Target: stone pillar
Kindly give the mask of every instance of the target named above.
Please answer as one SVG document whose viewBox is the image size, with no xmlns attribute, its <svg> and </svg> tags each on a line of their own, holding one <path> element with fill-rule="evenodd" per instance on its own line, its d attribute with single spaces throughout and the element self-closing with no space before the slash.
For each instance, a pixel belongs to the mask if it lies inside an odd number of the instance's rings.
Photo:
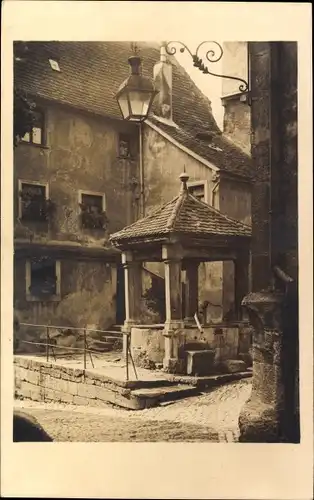
<svg viewBox="0 0 314 500">
<path fill-rule="evenodd" d="M 297 149 L 297 44 L 293 42 L 253 42 L 249 44 L 251 65 L 251 113 L 253 174 L 252 199 L 252 293 L 245 297 L 242 304 L 246 307 L 253 329 L 253 385 L 251 397 L 241 410 L 239 421 L 241 442 L 299 442 L 300 437 L 297 382 L 298 366 L 298 247 L 297 174 L 298 170 Z"/>
<path fill-rule="evenodd" d="M 132 252 L 124 252 L 122 255 L 122 260 L 125 276 L 125 319 L 123 327 L 123 331 L 129 335 L 130 335 L 132 326 L 139 323 L 139 315 L 141 303 L 142 287 L 142 278 L 141 274 L 142 270 L 142 263 L 134 260 Z M 126 350 L 126 338 L 125 335 L 123 345 L 125 354 Z"/>
<path fill-rule="evenodd" d="M 249 290 L 249 267 L 250 263 L 249 254 L 247 251 L 247 253 L 239 254 L 237 258 L 234 263 L 234 278 L 235 282 L 234 286 L 235 296 L 235 312 L 237 320 L 241 320 L 243 312 L 241 304 L 244 297 L 248 294 Z"/>
<path fill-rule="evenodd" d="M 185 266 L 186 274 L 185 299 L 185 316 L 184 321 L 189 322 L 195 322 L 194 317 L 198 310 L 198 272 L 199 262 L 188 261 Z"/>
<path fill-rule="evenodd" d="M 293 284 L 287 293 L 273 290 L 248 294 L 242 304 L 247 308 L 251 324 L 254 328 L 253 352 L 254 372 L 251 397 L 242 409 L 239 420 L 240 432 L 240 442 L 299 442 L 298 418 L 295 399 L 296 371 L 298 353 L 293 349 L 294 340 L 293 325 L 297 320 L 297 314 L 295 314 L 296 292 Z"/>
<path fill-rule="evenodd" d="M 180 372 L 182 363 L 180 362 L 178 353 L 179 343 L 178 337 L 184 326 L 182 316 L 182 292 L 181 279 L 182 259 L 179 247 L 172 245 L 167 245 L 163 247 L 162 254 L 165 267 L 165 283 L 166 319 L 163 333 L 165 344 L 165 355 L 163 363 L 165 371 L 169 371 L 171 373 Z"/>
</svg>

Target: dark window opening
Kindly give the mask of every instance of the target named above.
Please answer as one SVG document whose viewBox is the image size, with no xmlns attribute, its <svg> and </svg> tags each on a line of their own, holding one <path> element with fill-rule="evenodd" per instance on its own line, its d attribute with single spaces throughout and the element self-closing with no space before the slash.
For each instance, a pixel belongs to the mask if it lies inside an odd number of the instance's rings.
<svg viewBox="0 0 314 500">
<path fill-rule="evenodd" d="M 126 134 L 119 134 L 119 157 L 124 158 L 130 158 L 131 156 L 130 144 L 131 144 L 130 136 Z"/>
<path fill-rule="evenodd" d="M 47 209 L 46 190 L 46 186 L 42 185 L 39 185 L 23 183 L 22 184 L 20 195 L 21 199 L 21 216 L 23 220 L 38 221 L 47 221 Z"/>
<path fill-rule="evenodd" d="M 56 262 L 48 257 L 39 257 L 31 259 L 31 268 L 30 272 L 31 276 L 30 282 L 31 281 L 29 292 L 34 296 L 39 297 L 45 297 L 49 296 L 56 295 L 57 289 Z"/>
<path fill-rule="evenodd" d="M 80 207 L 81 209 L 81 213 L 82 227 L 90 229 L 103 229 L 106 221 L 106 217 L 103 208 L 103 197 L 100 195 L 82 194 Z"/>
<path fill-rule="evenodd" d="M 42 111 L 37 109 L 33 112 L 34 116 L 34 122 L 33 122 L 31 130 L 28 132 L 26 132 L 22 139 L 23 142 L 25 142 L 33 144 L 42 145 L 44 142 L 44 115 Z"/>
<path fill-rule="evenodd" d="M 204 185 L 196 185 L 194 186 L 188 186 L 188 190 L 190 194 L 199 200 L 203 202 L 205 202 L 205 198 Z"/>
</svg>

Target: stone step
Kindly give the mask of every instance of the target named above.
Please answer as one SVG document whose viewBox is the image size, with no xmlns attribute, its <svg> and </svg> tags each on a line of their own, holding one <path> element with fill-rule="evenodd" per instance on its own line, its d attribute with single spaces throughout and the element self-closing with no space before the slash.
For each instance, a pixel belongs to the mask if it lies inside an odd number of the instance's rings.
<svg viewBox="0 0 314 500">
<path fill-rule="evenodd" d="M 94 331 L 87 332 L 87 337 L 95 339 L 111 338 L 114 339 L 123 339 L 123 334 L 117 331 L 113 331 L 107 330 L 109 331 L 98 332 L 96 331 L 92 332 Z"/>
<path fill-rule="evenodd" d="M 200 392 L 195 386 L 180 384 L 182 385 L 174 385 L 162 387 L 143 388 L 131 391 L 131 399 L 136 400 L 137 407 L 142 409 L 157 406 L 161 403 L 166 402 L 173 401 L 190 396 L 196 395 Z"/>
<path fill-rule="evenodd" d="M 91 343 L 91 340 L 88 344 L 89 349 L 96 350 L 100 352 L 107 352 L 112 350 L 113 346 L 113 342 L 106 342 L 98 340 L 93 340 Z"/>
<path fill-rule="evenodd" d="M 110 330 L 120 332 L 122 331 L 123 325 L 112 325 L 110 328 Z"/>
</svg>

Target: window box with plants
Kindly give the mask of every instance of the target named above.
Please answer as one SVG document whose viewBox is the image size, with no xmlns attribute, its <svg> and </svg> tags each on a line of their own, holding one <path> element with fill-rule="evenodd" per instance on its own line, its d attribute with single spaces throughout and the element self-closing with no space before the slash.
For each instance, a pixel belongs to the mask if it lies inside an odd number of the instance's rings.
<svg viewBox="0 0 314 500">
<path fill-rule="evenodd" d="M 105 211 L 101 208 L 97 206 L 84 203 L 79 204 L 81 211 L 80 215 L 81 221 L 81 225 L 83 229 L 102 230 L 106 230 L 108 223 L 108 219 Z"/>
<path fill-rule="evenodd" d="M 55 203 L 50 199 L 46 199 L 43 193 L 39 192 L 33 189 L 24 189 L 19 193 L 21 200 L 22 208 L 21 212 L 21 216 L 22 220 L 26 221 L 39 222 L 48 222 L 53 214 L 55 210 Z"/>
</svg>

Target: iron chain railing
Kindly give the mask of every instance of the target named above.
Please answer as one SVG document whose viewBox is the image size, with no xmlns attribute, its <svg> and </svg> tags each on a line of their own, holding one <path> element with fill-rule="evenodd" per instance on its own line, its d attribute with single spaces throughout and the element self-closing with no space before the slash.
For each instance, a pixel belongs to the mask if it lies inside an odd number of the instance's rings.
<svg viewBox="0 0 314 500">
<path fill-rule="evenodd" d="M 22 326 L 36 328 L 42 328 L 46 330 L 45 342 L 23 340 L 23 339 L 18 341 L 22 343 L 40 346 L 45 346 L 46 361 L 49 361 L 50 349 L 54 359 L 56 362 L 56 356 L 55 349 L 58 349 L 71 351 L 71 355 L 75 351 L 83 353 L 83 357 L 84 371 L 87 367 L 87 354 L 88 352 L 92 367 L 95 368 L 94 362 L 92 354 L 100 353 L 98 351 L 89 348 L 87 337 L 87 332 L 93 332 L 107 334 L 109 331 L 95 329 L 64 326 L 32 324 L 33 323 L 19 323 L 19 327 Z M 83 331 L 83 347 L 77 347 L 60 345 L 53 343 L 50 334 L 50 329 L 60 330 Z M 129 381 L 129 357 L 131 360 L 133 369 L 136 379 L 138 379 L 138 377 L 131 351 L 129 339 L 130 337 L 129 333 L 122 332 L 122 336 L 126 336 L 126 380 Z M 106 344 L 108 342 L 96 339 L 98 344 Z"/>
</svg>

